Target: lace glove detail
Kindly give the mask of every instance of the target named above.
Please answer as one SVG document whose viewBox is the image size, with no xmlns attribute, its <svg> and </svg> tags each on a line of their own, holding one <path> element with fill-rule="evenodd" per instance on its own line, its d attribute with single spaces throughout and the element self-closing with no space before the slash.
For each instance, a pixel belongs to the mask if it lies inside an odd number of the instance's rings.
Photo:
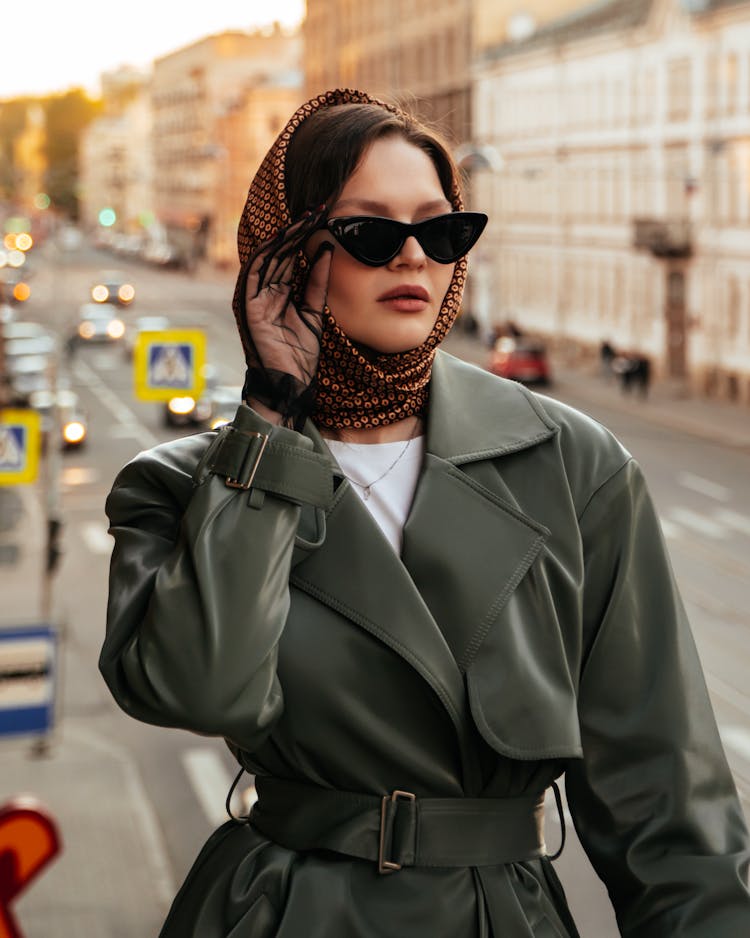
<svg viewBox="0 0 750 938">
<path fill-rule="evenodd" d="M 302 300 L 295 301 L 293 287 L 301 252 L 311 235 L 320 228 L 326 214 L 325 207 L 314 212 L 308 212 L 302 220 L 282 231 L 248 260 L 244 288 L 246 374 L 242 398 L 251 405 L 256 401 L 282 416 L 283 425 L 299 430 L 315 404 L 317 366 L 319 361 L 323 313 L 326 303 L 332 246 L 328 241 L 320 245 L 309 264 L 309 272 L 302 286 Z"/>
</svg>

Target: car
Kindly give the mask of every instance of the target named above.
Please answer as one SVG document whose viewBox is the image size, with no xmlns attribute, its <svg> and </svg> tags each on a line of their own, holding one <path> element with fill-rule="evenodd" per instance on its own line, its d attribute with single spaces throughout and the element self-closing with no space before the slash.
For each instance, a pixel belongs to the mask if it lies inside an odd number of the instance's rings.
<svg viewBox="0 0 750 938">
<path fill-rule="evenodd" d="M 130 280 L 125 273 L 115 270 L 101 271 L 95 283 L 91 287 L 91 298 L 94 303 L 103 304 L 107 303 L 122 307 L 127 307 L 132 303 L 135 297 L 135 289 Z"/>
<path fill-rule="evenodd" d="M 126 324 L 123 346 L 124 353 L 127 358 L 133 358 L 135 347 L 139 335 L 144 332 L 157 331 L 165 330 L 170 328 L 170 321 L 166 316 L 160 315 L 144 315 Z"/>
<path fill-rule="evenodd" d="M 53 334 L 49 329 L 40 323 L 32 321 L 14 320 L 2 323 L 3 335 L 6 342 L 17 339 L 32 339 L 49 336 Z"/>
<path fill-rule="evenodd" d="M 202 395 L 196 400 L 190 396 L 176 396 L 169 400 L 165 406 L 164 417 L 166 425 L 173 427 L 186 426 L 198 430 L 217 429 L 232 420 L 242 399 L 242 386 L 215 385 L 207 387 Z"/>
<path fill-rule="evenodd" d="M 87 343 L 104 342 L 118 342 L 123 338 L 125 331 L 125 325 L 119 315 L 118 309 L 113 304 L 84 303 L 79 310 L 79 319 L 74 338 L 79 342 Z"/>
<path fill-rule="evenodd" d="M 33 392 L 29 398 L 29 405 L 40 413 L 43 437 L 46 441 L 54 430 L 58 437 L 61 448 L 65 450 L 79 449 L 86 443 L 88 436 L 88 418 L 77 393 L 69 388 L 59 388 L 55 391 L 48 388 Z"/>
<path fill-rule="evenodd" d="M 513 337 L 503 336 L 495 342 L 489 357 L 488 370 L 496 375 L 530 385 L 548 385 L 551 380 L 551 372 L 546 347 L 542 342 L 522 336 Z"/>
<path fill-rule="evenodd" d="M 5 368 L 9 386 L 10 401 L 15 406 L 26 406 L 31 395 L 36 391 L 49 389 L 53 376 L 49 356 L 30 354 L 18 356 L 5 362 Z"/>
<path fill-rule="evenodd" d="M 4 369 L 8 384 L 11 401 L 16 405 L 26 406 L 30 394 L 37 390 L 47 388 L 56 370 L 58 346 L 57 336 L 39 323 L 15 321 L 2 324 Z"/>
</svg>

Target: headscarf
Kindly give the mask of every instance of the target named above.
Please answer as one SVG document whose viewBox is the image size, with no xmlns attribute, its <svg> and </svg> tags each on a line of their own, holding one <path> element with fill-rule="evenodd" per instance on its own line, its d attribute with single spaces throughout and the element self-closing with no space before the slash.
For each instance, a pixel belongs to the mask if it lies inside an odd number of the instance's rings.
<svg viewBox="0 0 750 938">
<path fill-rule="evenodd" d="M 459 312 L 467 264 L 465 256 L 456 263 L 452 279 L 431 332 L 422 345 L 407 351 L 387 354 L 361 350 L 346 335 L 335 320 L 335 311 L 325 307 L 313 418 L 316 426 L 332 429 L 352 428 L 357 429 L 384 426 L 424 412 L 427 404 L 432 366 L 436 350 L 451 328 Z M 318 109 L 353 103 L 375 104 L 399 115 L 404 114 L 399 109 L 356 90 L 336 89 L 314 97 L 295 112 L 266 155 L 251 184 L 238 229 L 238 252 L 241 266 L 233 301 L 233 309 L 248 360 L 254 356 L 248 354 L 243 285 L 249 259 L 283 228 L 291 224 L 285 188 L 285 158 L 292 135 L 304 120 Z M 300 251 L 293 278 L 292 299 L 300 301 L 309 262 Z M 458 178 L 454 178 L 450 198 L 454 211 L 463 209 Z"/>
</svg>

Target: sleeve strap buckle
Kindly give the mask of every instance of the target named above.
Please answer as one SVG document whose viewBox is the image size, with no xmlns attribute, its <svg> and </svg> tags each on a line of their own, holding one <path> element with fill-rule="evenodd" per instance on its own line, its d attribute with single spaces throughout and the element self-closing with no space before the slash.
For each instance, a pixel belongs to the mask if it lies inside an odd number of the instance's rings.
<svg viewBox="0 0 750 938">
<path fill-rule="evenodd" d="M 230 488 L 245 490 L 250 490 L 264 451 L 269 439 L 267 435 L 254 431 L 236 431 L 241 433 L 245 439 L 245 450 L 236 470 L 236 474 L 225 478 L 225 485 Z"/>
</svg>

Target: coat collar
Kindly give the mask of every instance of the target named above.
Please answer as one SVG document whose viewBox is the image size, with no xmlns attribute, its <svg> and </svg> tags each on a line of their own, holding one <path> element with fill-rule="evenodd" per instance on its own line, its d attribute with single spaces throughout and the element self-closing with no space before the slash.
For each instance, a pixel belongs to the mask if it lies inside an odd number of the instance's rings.
<svg viewBox="0 0 750 938">
<path fill-rule="evenodd" d="M 409 518 L 405 524 L 402 557 L 397 556 L 341 471 L 316 428 L 308 421 L 305 430 L 316 450 L 327 458 L 341 481 L 326 519 L 326 534 L 321 547 L 306 549 L 303 542 L 317 540 L 313 511 L 304 510 L 291 582 L 389 645 L 427 681 L 447 709 L 461 737 L 469 720 L 463 673 L 505 603 L 539 553 L 547 531 L 516 508 L 500 477 L 494 491 L 466 475 L 468 465 L 534 446 L 553 436 L 558 429 L 530 394 L 519 385 L 495 377 L 440 351 L 436 356 L 431 381 L 425 460 Z M 456 620 L 463 630 L 455 633 Z"/>
<path fill-rule="evenodd" d="M 455 465 L 491 458 L 520 450 L 544 441 L 556 433 L 559 428 L 544 412 L 533 396 L 518 383 L 499 378 L 440 350 L 436 354 L 431 378 L 427 433 L 427 450 Z"/>
</svg>

